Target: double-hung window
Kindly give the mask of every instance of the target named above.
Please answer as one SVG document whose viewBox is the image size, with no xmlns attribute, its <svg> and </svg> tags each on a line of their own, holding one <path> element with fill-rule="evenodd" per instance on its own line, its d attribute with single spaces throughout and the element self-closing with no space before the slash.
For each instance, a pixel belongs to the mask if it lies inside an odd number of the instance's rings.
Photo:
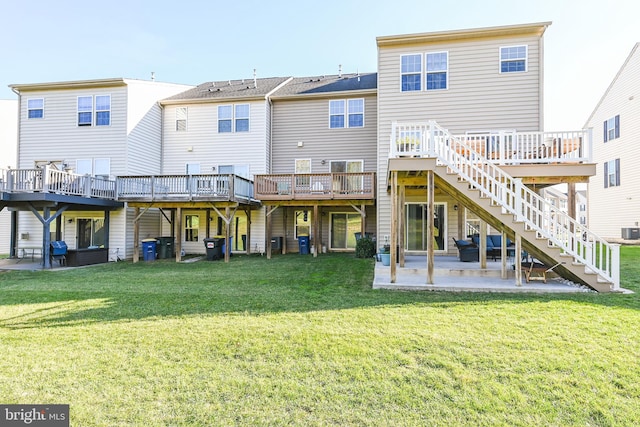
<svg viewBox="0 0 640 427">
<path fill-rule="evenodd" d="M 525 45 L 520 46 L 500 47 L 500 73 L 524 72 L 527 71 L 527 46 Z"/>
<path fill-rule="evenodd" d="M 77 100 L 78 126 L 92 126 L 93 104 L 93 96 L 80 96 Z"/>
<path fill-rule="evenodd" d="M 188 107 L 180 107 L 176 108 L 176 131 L 186 131 L 187 129 Z"/>
<path fill-rule="evenodd" d="M 422 69 L 422 54 L 413 54 L 409 55 L 401 55 L 401 91 L 421 91 Z"/>
<path fill-rule="evenodd" d="M 238 104 L 234 105 L 222 105 L 218 106 L 218 133 L 244 132 L 248 132 L 250 128 L 250 108 L 249 104 Z"/>
<path fill-rule="evenodd" d="M 94 103 L 94 96 L 79 96 L 77 99 L 77 126 L 92 126 L 95 122 L 95 126 L 110 126 L 111 96 L 109 95 L 95 95 L 95 106 Z M 95 121 L 94 123 L 93 114 L 95 110 Z"/>
<path fill-rule="evenodd" d="M 28 119 L 38 119 L 44 117 L 44 98 L 36 98 L 34 99 L 30 99 L 27 101 Z"/>
<path fill-rule="evenodd" d="M 95 95 L 95 106 L 96 126 L 106 126 L 110 125 L 110 95 Z"/>
<path fill-rule="evenodd" d="M 249 132 L 249 104 L 239 104 L 235 106 L 235 132 Z"/>
<path fill-rule="evenodd" d="M 604 142 L 615 139 L 620 137 L 620 116 L 616 114 L 616 116 L 604 121 Z"/>
<path fill-rule="evenodd" d="M 426 53 L 426 90 L 434 90 L 447 89 L 448 73 L 448 52 L 438 52 L 434 53 Z"/>
<path fill-rule="evenodd" d="M 604 163 L 604 186 L 605 188 L 617 186 L 620 186 L 620 159 L 616 159 Z"/>
<path fill-rule="evenodd" d="M 333 100 L 329 101 L 329 128 L 343 128 L 364 127 L 364 99 L 360 98 L 359 99 L 339 100 Z"/>
</svg>

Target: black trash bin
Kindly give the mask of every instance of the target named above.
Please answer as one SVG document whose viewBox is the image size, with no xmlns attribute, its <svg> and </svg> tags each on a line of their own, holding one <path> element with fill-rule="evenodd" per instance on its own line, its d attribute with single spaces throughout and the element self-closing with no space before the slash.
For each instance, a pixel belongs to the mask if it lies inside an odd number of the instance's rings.
<svg viewBox="0 0 640 427">
<path fill-rule="evenodd" d="M 220 259 L 223 257 L 222 246 L 224 242 L 224 238 L 205 238 L 204 241 L 205 249 L 206 247 L 207 260 L 211 261 Z"/>
<path fill-rule="evenodd" d="M 157 243 L 157 247 L 158 259 L 169 259 L 174 257 L 175 253 L 174 249 L 175 245 L 175 241 L 174 237 L 167 236 L 163 237 L 156 237 Z"/>
</svg>

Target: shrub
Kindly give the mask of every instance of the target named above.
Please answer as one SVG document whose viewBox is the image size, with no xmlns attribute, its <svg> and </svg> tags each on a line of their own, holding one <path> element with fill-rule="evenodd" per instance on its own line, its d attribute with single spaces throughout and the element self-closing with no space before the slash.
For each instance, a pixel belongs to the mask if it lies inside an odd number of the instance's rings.
<svg viewBox="0 0 640 427">
<path fill-rule="evenodd" d="M 358 240 L 356 244 L 355 254 L 357 258 L 368 258 L 373 257 L 376 253 L 375 242 L 369 237 L 363 237 Z"/>
</svg>

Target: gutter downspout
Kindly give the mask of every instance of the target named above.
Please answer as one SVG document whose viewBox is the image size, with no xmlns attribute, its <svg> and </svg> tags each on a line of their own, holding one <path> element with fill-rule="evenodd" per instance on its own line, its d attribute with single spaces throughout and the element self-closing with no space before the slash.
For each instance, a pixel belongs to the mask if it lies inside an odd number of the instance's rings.
<svg viewBox="0 0 640 427">
<path fill-rule="evenodd" d="M 160 102 L 158 100 L 157 105 L 159 106 L 160 112 L 160 170 L 160 174 L 163 174 L 164 166 L 164 108 Z"/>
</svg>

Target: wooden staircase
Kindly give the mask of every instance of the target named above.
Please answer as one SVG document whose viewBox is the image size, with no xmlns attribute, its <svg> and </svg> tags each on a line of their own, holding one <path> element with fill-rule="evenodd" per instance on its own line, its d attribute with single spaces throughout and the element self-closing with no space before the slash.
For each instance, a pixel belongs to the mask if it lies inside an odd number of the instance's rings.
<svg viewBox="0 0 640 427">
<path fill-rule="evenodd" d="M 607 242 L 551 204 L 476 151 L 461 138 L 456 138 L 432 120 L 419 135 L 419 156 L 426 160 L 436 176 L 436 184 L 465 204 L 495 229 L 504 231 L 509 235 L 520 236 L 523 248 L 548 266 L 554 266 L 553 270 L 561 276 L 578 283 L 586 285 L 600 292 L 620 291 L 619 274 L 619 246 Z M 392 135 L 392 147 L 395 142 Z"/>
</svg>

